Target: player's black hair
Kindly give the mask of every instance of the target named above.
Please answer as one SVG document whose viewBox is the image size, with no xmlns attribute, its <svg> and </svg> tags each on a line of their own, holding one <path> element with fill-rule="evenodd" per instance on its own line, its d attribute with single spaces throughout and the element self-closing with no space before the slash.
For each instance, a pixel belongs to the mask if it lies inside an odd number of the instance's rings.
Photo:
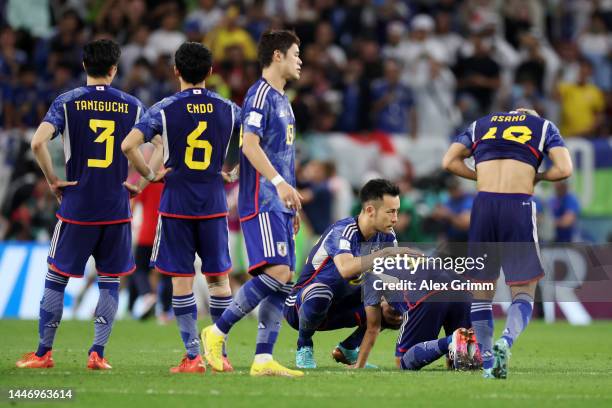
<svg viewBox="0 0 612 408">
<path fill-rule="evenodd" d="M 119 45 L 112 40 L 106 39 L 101 39 L 87 43 L 83 49 L 83 61 L 85 70 L 88 76 L 96 78 L 104 77 L 108 74 L 111 67 L 117 65 L 118 63 L 121 52 Z"/>
<path fill-rule="evenodd" d="M 382 200 L 384 195 L 387 195 L 395 197 L 400 195 L 400 191 L 398 186 L 387 180 L 383 179 L 372 179 L 365 184 L 362 188 L 359 195 L 362 205 L 369 201 L 376 200 Z"/>
<path fill-rule="evenodd" d="M 268 67 L 272 62 L 274 53 L 276 50 L 280 51 L 285 56 L 290 47 L 294 44 L 300 45 L 300 40 L 295 33 L 295 32 L 287 30 L 270 30 L 263 33 L 258 44 L 258 60 L 263 68 Z"/>
<path fill-rule="evenodd" d="M 195 84 L 202 82 L 206 77 L 210 71 L 212 64 L 212 54 L 210 50 L 201 43 L 193 42 L 184 42 L 178 49 L 175 54 L 175 65 L 180 75 L 186 83 Z"/>
</svg>

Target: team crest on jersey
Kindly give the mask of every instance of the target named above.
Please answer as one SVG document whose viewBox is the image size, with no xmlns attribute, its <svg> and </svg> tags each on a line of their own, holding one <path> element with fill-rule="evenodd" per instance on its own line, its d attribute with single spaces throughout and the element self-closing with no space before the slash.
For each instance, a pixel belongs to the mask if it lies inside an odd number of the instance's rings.
<svg viewBox="0 0 612 408">
<path fill-rule="evenodd" d="M 248 117 L 247 124 L 256 127 L 261 127 L 261 121 L 263 117 L 260 113 L 253 111 L 251 111 Z"/>
<path fill-rule="evenodd" d="M 287 243 L 285 242 L 278 242 L 276 243 L 277 249 L 277 251 L 279 255 L 284 257 L 285 256 L 287 255 Z"/>
</svg>

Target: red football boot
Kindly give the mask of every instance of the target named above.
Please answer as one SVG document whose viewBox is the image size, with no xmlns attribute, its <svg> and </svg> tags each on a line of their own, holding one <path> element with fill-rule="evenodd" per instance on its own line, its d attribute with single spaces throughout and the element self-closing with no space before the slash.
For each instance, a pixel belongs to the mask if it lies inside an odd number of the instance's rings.
<svg viewBox="0 0 612 408">
<path fill-rule="evenodd" d="M 170 373 L 204 373 L 206 370 L 205 365 L 202 359 L 201 355 L 197 355 L 194 359 L 189 359 L 186 354 L 178 366 L 170 368 Z"/>
<path fill-rule="evenodd" d="M 50 368 L 54 367 L 54 362 L 52 356 L 52 351 L 50 350 L 41 357 L 36 356 L 35 352 L 25 353 L 22 358 L 15 363 L 18 368 Z"/>
<path fill-rule="evenodd" d="M 100 357 L 98 353 L 96 352 L 91 352 L 89 355 L 87 366 L 88 369 L 97 370 L 107 370 L 112 369 L 112 367 L 105 358 Z"/>
</svg>

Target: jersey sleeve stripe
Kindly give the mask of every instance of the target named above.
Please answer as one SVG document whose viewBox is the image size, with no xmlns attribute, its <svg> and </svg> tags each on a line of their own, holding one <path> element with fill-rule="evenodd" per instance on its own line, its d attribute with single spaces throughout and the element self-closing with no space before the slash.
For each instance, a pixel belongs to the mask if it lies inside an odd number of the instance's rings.
<svg viewBox="0 0 612 408">
<path fill-rule="evenodd" d="M 141 112 L 141 108 L 139 105 L 137 108 L 137 111 L 135 120 L 134 125 L 137 124 L 140 118 Z"/>
<path fill-rule="evenodd" d="M 160 109 L 160 114 L 162 121 L 162 137 L 164 152 L 164 156 L 163 160 L 164 164 L 168 161 L 169 157 L 169 146 L 167 130 L 166 119 L 165 113 L 163 109 L 161 111 Z"/>
<path fill-rule="evenodd" d="M 255 95 L 253 99 L 256 102 L 252 105 L 255 107 L 256 106 L 262 91 L 265 87 L 266 86 L 265 82 L 261 82 L 255 93 Z"/>
<path fill-rule="evenodd" d="M 476 121 L 474 121 L 471 125 L 471 140 L 473 144 L 475 141 L 475 133 Z"/>
<path fill-rule="evenodd" d="M 543 151 L 545 140 L 547 136 L 548 126 L 549 128 L 550 122 L 547 120 L 545 120 L 543 125 L 542 132 L 538 148 L 539 151 Z"/>
<path fill-rule="evenodd" d="M 65 161 L 66 165 L 67 164 L 71 157 L 71 147 L 69 131 L 68 118 L 67 112 L 66 103 L 63 104 L 65 120 L 63 138 L 62 138 Z"/>
<path fill-rule="evenodd" d="M 264 253 L 264 257 L 269 257 L 269 253 L 268 244 L 266 239 L 266 235 L 264 230 L 262 213 L 260 213 L 258 217 L 258 219 L 260 230 L 262 241 Z"/>
<path fill-rule="evenodd" d="M 265 100 L 270 89 L 270 86 L 266 84 L 266 85 L 260 96 L 258 101 L 256 101 L 255 108 L 260 110 L 264 108 L 263 107 L 265 102 Z"/>
</svg>

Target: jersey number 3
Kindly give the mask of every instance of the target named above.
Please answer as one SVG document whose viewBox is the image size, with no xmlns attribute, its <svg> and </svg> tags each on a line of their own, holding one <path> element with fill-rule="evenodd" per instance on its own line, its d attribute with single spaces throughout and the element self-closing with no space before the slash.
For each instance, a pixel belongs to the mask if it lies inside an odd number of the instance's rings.
<svg viewBox="0 0 612 408">
<path fill-rule="evenodd" d="M 207 128 L 207 121 L 199 121 L 197 126 L 187 137 L 187 147 L 185 153 L 185 163 L 190 169 L 197 170 L 205 170 L 210 166 L 212 151 L 212 146 L 208 140 L 202 140 L 198 139 Z M 196 149 L 203 149 L 203 160 L 198 160 L 194 159 L 194 154 Z"/>
<path fill-rule="evenodd" d="M 111 164 L 113 160 L 114 144 L 114 140 L 115 122 L 111 120 L 90 119 L 89 124 L 90 129 L 96 134 L 99 127 L 103 130 L 94 141 L 96 143 L 106 143 L 105 154 L 104 159 L 88 159 L 87 163 L 88 167 L 104 168 L 108 168 Z"/>
</svg>

